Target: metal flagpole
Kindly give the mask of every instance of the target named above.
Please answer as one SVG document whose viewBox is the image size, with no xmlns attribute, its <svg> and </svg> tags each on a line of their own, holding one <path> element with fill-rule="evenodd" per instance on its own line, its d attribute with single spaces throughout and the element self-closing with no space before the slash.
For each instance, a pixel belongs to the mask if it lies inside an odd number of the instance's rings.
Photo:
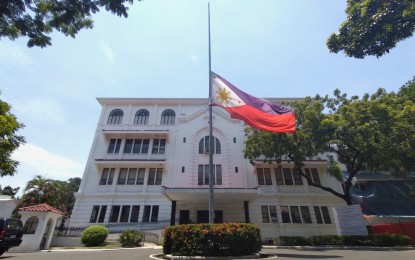
<svg viewBox="0 0 415 260">
<path fill-rule="evenodd" d="M 209 63 L 209 223 L 214 223 L 214 200 L 213 177 L 213 142 L 212 111 L 212 87 L 211 64 L 211 48 L 210 25 L 210 4 L 208 1 L 208 35 Z"/>
</svg>

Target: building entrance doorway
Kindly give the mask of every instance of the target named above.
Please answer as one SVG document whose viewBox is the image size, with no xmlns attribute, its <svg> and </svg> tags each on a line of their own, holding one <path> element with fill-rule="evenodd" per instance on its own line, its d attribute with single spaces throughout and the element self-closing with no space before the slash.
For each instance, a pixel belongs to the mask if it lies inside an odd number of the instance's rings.
<svg viewBox="0 0 415 260">
<path fill-rule="evenodd" d="M 209 223 L 209 211 L 207 210 L 197 210 L 197 223 Z M 214 213 L 214 223 L 223 223 L 223 211 L 221 210 L 215 210 Z"/>
<path fill-rule="evenodd" d="M 180 210 L 179 217 L 179 224 L 189 224 L 190 220 L 189 222 L 189 210 Z"/>
</svg>

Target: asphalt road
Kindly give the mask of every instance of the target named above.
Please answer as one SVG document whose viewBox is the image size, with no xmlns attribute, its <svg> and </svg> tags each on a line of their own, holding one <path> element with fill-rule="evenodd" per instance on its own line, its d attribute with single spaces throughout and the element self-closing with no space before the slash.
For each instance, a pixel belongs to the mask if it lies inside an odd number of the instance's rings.
<svg viewBox="0 0 415 260">
<path fill-rule="evenodd" d="M 302 249 L 284 249 L 266 248 L 260 252 L 273 255 L 275 256 L 271 258 L 280 260 L 285 259 L 340 259 L 363 260 L 415 260 L 415 248 L 405 249 L 394 248 L 380 249 L 363 249 L 359 248 L 347 249 L 330 249 L 326 248 Z M 43 251 L 31 253 L 10 253 L 6 252 L 3 256 L 0 256 L 1 260 L 59 260 L 73 260 L 77 259 L 98 260 L 134 260 L 159 259 L 153 256 L 162 253 L 162 249 L 146 248 L 134 248 L 132 249 L 118 249 L 96 250 L 81 249 L 81 250 Z"/>
</svg>

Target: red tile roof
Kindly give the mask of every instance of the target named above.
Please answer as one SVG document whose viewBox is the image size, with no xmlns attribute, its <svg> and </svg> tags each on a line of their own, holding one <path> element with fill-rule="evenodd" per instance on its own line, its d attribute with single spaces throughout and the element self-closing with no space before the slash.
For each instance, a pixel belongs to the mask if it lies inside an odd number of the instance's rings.
<svg viewBox="0 0 415 260">
<path fill-rule="evenodd" d="M 42 204 L 30 206 L 19 208 L 20 211 L 29 211 L 44 212 L 48 212 L 48 211 L 59 214 L 64 215 L 65 213 L 60 210 L 53 207 L 45 203 L 43 204 Z"/>
</svg>

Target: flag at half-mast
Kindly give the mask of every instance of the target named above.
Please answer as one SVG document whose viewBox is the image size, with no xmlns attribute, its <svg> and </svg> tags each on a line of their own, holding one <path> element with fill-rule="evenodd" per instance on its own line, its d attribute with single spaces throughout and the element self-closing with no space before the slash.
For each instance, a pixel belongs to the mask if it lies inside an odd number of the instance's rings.
<svg viewBox="0 0 415 260">
<path fill-rule="evenodd" d="M 257 98 L 240 90 L 223 78 L 215 73 L 211 72 L 212 81 L 211 92 L 211 101 L 212 105 L 219 106 L 227 110 L 231 117 L 232 118 L 241 120 L 250 126 L 258 130 L 281 133 L 295 133 L 296 129 L 296 125 L 295 114 L 290 108 L 269 102 L 268 100 Z"/>
</svg>

